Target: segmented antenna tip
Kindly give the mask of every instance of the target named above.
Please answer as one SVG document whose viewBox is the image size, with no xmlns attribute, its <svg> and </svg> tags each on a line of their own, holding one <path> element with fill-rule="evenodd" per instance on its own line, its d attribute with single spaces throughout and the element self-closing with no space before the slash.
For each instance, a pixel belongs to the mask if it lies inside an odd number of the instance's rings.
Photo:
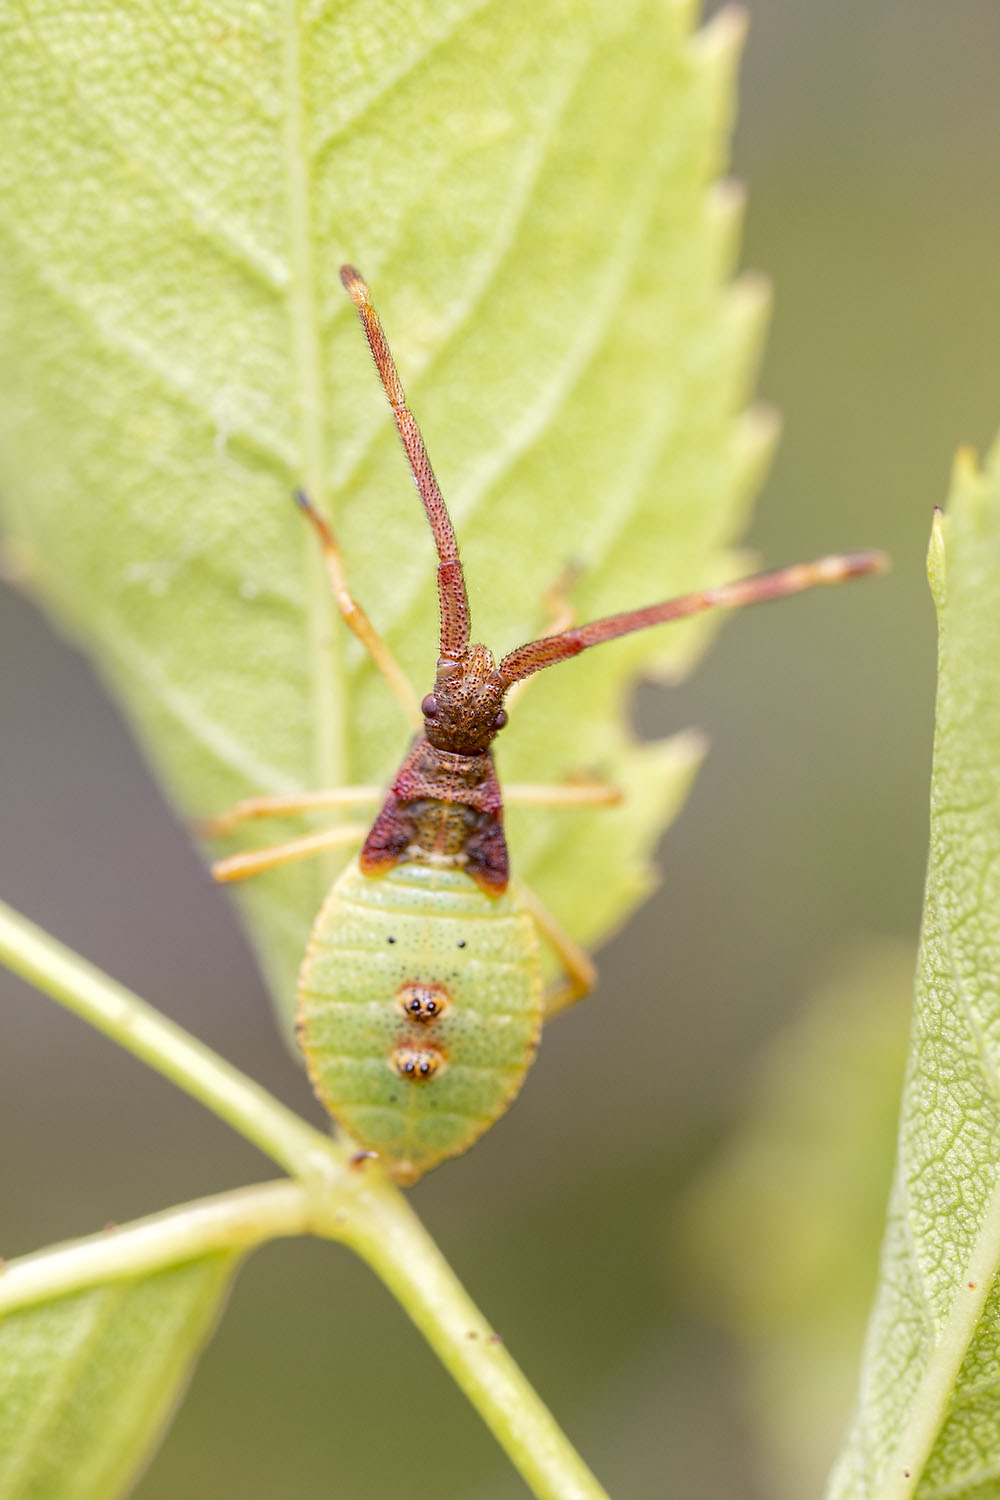
<svg viewBox="0 0 1000 1500">
<path fill-rule="evenodd" d="M 340 268 L 340 278 L 344 287 L 356 305 L 360 309 L 371 301 L 368 287 L 359 272 L 352 265 L 346 264 Z"/>
<path fill-rule="evenodd" d="M 844 555 L 846 577 L 852 577 L 885 573 L 891 569 L 891 559 L 887 553 L 877 550 L 866 550 L 854 553 Z"/>
<path fill-rule="evenodd" d="M 307 494 L 303 489 L 294 490 L 294 501 L 304 513 L 327 547 L 334 546 L 332 533 L 328 524 L 323 516 L 319 513 Z"/>
</svg>

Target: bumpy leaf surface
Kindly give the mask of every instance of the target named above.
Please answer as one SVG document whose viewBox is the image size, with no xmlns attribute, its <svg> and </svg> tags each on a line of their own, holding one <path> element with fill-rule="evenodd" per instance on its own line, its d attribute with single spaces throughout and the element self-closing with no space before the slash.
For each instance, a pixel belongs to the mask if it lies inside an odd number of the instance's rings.
<svg viewBox="0 0 1000 1500">
<path fill-rule="evenodd" d="M 216 1255 L 140 1279 L 115 1282 L 9 1313 L 0 1320 L 0 1492 L 6 1500 L 105 1500 L 124 1492 L 170 1414 L 221 1306 L 235 1262 L 232 1256 Z"/>
<path fill-rule="evenodd" d="M 764 305 L 757 285 L 730 286 L 740 198 L 713 185 L 723 163 L 740 26 L 726 14 L 695 36 L 692 0 L 406 0 L 401 4 L 221 0 L 61 8 L 6 0 L 0 243 L 0 479 L 12 560 L 98 660 L 185 814 L 208 814 L 247 794 L 387 779 L 408 741 L 399 707 L 333 613 L 313 537 L 289 501 L 303 484 L 336 525 L 354 590 L 423 693 L 437 655 L 431 544 L 356 319 L 337 279 L 340 262 L 353 260 L 370 281 L 456 523 L 468 574 L 476 635 L 501 652 L 545 627 L 543 597 L 569 561 L 580 569 L 573 599 L 587 618 L 713 581 L 736 567 L 726 551 L 768 448 L 768 425 L 741 417 Z M 575 934 L 590 943 L 608 933 L 651 882 L 650 849 L 683 793 L 699 752 L 692 740 L 640 747 L 625 724 L 626 685 L 640 668 L 674 674 L 690 662 L 706 626 L 698 621 L 596 650 L 534 683 L 499 749 L 507 779 L 556 780 L 581 769 L 609 777 L 628 793 L 620 809 L 511 815 L 515 865 Z M 285 1007 L 331 865 L 316 862 L 259 878 L 244 889 L 251 933 Z M 304 824 L 258 825 L 246 841 L 276 840 Z"/>
<path fill-rule="evenodd" d="M 982 1500 L 1000 1493 L 1000 1340 L 1000 1105 L 1000 450 L 996 450 L 982 475 L 967 454 L 959 458 L 948 512 L 934 524 L 929 571 L 939 617 L 939 679 L 931 807 L 931 844 L 911 1052 L 903 1100 L 898 1159 L 882 1258 L 881 1281 L 869 1330 L 857 1416 L 830 1484 L 830 1500 L 898 1500 L 910 1496 Z"/>
</svg>

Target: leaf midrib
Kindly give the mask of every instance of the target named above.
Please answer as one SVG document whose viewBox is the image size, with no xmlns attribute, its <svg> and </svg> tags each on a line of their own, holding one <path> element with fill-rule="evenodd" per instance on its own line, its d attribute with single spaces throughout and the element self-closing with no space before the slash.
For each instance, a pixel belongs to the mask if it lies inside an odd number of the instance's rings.
<svg viewBox="0 0 1000 1500">
<path fill-rule="evenodd" d="M 51 1461 L 46 1441 L 56 1430 L 75 1394 L 78 1380 L 92 1358 L 126 1292 L 124 1282 L 120 1287 L 103 1288 L 100 1296 L 90 1295 L 85 1326 L 80 1329 L 75 1347 L 68 1358 L 63 1358 L 39 1400 L 15 1463 L 5 1476 L 9 1494 L 26 1493 L 28 1485 L 40 1476 L 42 1463 Z"/>
<path fill-rule="evenodd" d="M 288 295 L 293 381 L 299 416 L 299 441 L 302 467 L 301 482 L 322 512 L 326 513 L 326 437 L 311 203 L 311 154 L 308 149 L 307 116 L 298 0 L 286 0 L 283 8 L 285 124 L 283 143 L 287 192 L 290 275 Z M 347 780 L 344 687 L 341 633 L 333 628 L 332 605 L 323 562 L 310 527 L 302 525 L 303 572 L 311 682 L 312 779 L 315 786 L 341 785 Z"/>
</svg>

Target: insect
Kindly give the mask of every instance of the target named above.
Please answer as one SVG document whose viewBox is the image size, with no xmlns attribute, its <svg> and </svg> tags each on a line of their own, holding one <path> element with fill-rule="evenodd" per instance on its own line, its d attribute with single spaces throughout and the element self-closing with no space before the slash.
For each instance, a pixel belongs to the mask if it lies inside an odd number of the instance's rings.
<svg viewBox="0 0 1000 1500">
<path fill-rule="evenodd" d="M 466 1150 L 510 1105 L 532 1061 L 543 1023 L 589 992 L 596 979 L 593 963 L 528 889 L 510 881 L 501 796 L 490 745 L 507 722 L 507 709 L 533 675 L 600 643 L 704 610 L 749 605 L 882 570 L 886 558 L 874 551 L 834 555 L 577 625 L 564 615 L 549 634 L 512 650 L 497 662 L 484 644 L 470 644 L 469 606 L 454 530 L 367 287 L 357 270 L 345 265 L 340 277 L 360 316 L 437 549 L 440 640 L 434 685 L 419 705 L 398 663 L 348 589 L 339 547 L 327 522 L 301 492 L 296 499 L 318 536 L 339 611 L 367 648 L 412 720 L 416 735 L 355 858 L 336 879 L 316 919 L 299 977 L 298 1032 L 316 1094 L 343 1128 L 400 1183 L 412 1183 L 433 1166 Z M 253 797 L 206 823 L 205 832 L 221 837 L 244 820 L 356 804 L 378 795 L 377 789 L 339 788 L 287 797 Z M 231 881 L 362 837 L 364 828 L 342 824 L 265 850 L 233 855 L 212 866 L 217 880 Z M 508 800 L 592 804 L 617 800 L 614 790 L 590 782 L 545 788 L 508 788 Z M 553 946 L 565 976 L 546 994 L 541 977 L 540 940 Z"/>
</svg>

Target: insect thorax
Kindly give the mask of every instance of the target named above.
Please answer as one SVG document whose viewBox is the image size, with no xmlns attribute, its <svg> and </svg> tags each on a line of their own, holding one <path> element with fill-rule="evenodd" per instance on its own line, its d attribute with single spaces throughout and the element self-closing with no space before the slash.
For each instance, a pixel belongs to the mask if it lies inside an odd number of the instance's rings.
<svg viewBox="0 0 1000 1500">
<path fill-rule="evenodd" d="M 465 871 L 485 892 L 495 895 L 505 890 L 510 870 L 503 828 L 501 795 L 490 750 L 474 755 L 463 755 L 441 750 L 422 737 L 416 742 L 399 771 L 361 852 L 360 865 L 365 874 L 374 875 L 407 861 L 447 862 Z"/>
</svg>

